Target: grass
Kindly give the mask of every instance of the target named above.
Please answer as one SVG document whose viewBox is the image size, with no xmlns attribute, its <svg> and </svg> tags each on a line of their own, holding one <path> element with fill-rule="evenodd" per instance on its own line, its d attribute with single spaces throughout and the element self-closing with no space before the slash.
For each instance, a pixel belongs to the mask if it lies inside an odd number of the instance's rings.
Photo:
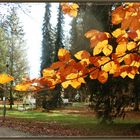
<svg viewBox="0 0 140 140">
<path fill-rule="evenodd" d="M 8 110 L 7 112 L 7 116 L 10 117 L 22 118 L 36 120 L 36 121 L 51 122 L 51 121 L 54 122 L 64 123 L 77 124 L 90 124 L 97 123 L 97 119 L 96 121 L 95 117 L 91 117 L 91 116 L 87 118 L 86 116 L 83 116 L 75 114 L 70 114 L 64 113 L 60 111 L 55 112 L 51 113 L 43 112 L 27 111 L 22 112 L 16 111 L 12 111 Z M 2 110 L 0 113 L 2 114 Z"/>
<path fill-rule="evenodd" d="M 116 136 L 131 135 L 133 129 L 136 125 L 136 124 L 140 123 L 140 118 L 139 120 L 131 119 L 132 120 L 126 119 L 127 120 L 116 119 L 114 124 L 108 125 L 104 125 L 98 124 L 98 120 L 93 116 L 87 116 L 76 114 L 69 114 L 58 111 L 51 113 L 44 112 L 28 111 L 21 112 L 17 111 L 7 111 L 7 116 L 10 117 L 18 118 L 23 119 L 29 121 L 39 121 L 48 123 L 52 122 L 52 123 L 56 122 L 64 125 L 68 127 L 69 128 L 74 128 L 77 130 L 83 130 L 89 133 L 90 136 L 92 134 L 97 136 L 104 135 L 109 136 L 114 135 Z"/>
<path fill-rule="evenodd" d="M 66 109 L 66 111 L 64 111 L 60 109 L 59 110 L 55 110 L 51 112 L 30 111 L 20 111 L 12 110 L 14 111 L 7 110 L 6 116 L 16 118 L 23 119 L 29 121 L 39 121 L 45 123 L 52 123 L 56 122 L 57 123 L 62 124 L 70 128 L 75 128 L 78 130 L 84 130 L 91 133 L 91 134 L 98 135 L 116 135 L 114 136 L 131 135 L 132 132 L 134 136 L 135 134 L 133 131 L 136 125 L 140 124 L 140 117 L 137 116 L 138 119 L 135 119 L 136 114 L 133 114 L 134 117 L 127 118 L 123 119 L 125 120 L 119 119 L 114 120 L 114 124 L 108 125 L 102 125 L 98 123 L 100 121 L 94 117 L 96 116 L 89 115 L 87 114 L 88 115 L 77 114 L 73 112 L 74 113 L 68 113 Z M 73 111 L 74 107 L 76 109 L 83 107 L 78 103 L 71 107 L 66 108 L 68 109 L 72 109 Z M 137 134 L 135 135 L 139 135 L 140 137 L 140 129 L 138 126 L 138 129 L 136 129 Z M 3 112 L 1 108 L 0 113 L 1 115 L 1 117 Z"/>
</svg>

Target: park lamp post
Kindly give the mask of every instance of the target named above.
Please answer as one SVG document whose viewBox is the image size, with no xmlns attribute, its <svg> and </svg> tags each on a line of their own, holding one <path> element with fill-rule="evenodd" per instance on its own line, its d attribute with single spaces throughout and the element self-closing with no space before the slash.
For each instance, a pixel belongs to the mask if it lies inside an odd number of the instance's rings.
<svg viewBox="0 0 140 140">
<path fill-rule="evenodd" d="M 3 103 L 3 123 L 5 121 L 6 111 L 6 100 L 7 86 L 7 82 L 4 89 Z M 8 73 L 8 68 L 9 66 L 7 61 L 6 66 L 6 73 Z"/>
</svg>

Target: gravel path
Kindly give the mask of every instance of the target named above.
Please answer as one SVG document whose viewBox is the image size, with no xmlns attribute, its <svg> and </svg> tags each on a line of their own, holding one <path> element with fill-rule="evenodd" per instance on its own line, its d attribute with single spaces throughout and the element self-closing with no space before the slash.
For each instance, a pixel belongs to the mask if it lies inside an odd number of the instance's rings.
<svg viewBox="0 0 140 140">
<path fill-rule="evenodd" d="M 6 137 L 4 136 L 8 137 L 10 136 L 13 137 L 24 137 L 33 136 L 31 134 L 22 132 L 12 129 L 13 128 L 0 127 L 0 137 Z"/>
</svg>

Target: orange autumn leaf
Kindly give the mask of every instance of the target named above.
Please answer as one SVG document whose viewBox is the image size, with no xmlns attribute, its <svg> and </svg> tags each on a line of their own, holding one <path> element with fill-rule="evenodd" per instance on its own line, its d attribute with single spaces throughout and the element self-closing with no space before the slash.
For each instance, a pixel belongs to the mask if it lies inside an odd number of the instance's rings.
<svg viewBox="0 0 140 140">
<path fill-rule="evenodd" d="M 123 35 L 127 34 L 126 31 L 120 28 L 117 28 L 116 30 L 112 32 L 112 35 L 116 38 L 117 38 L 121 35 Z"/>
<path fill-rule="evenodd" d="M 134 42 L 130 41 L 132 42 L 127 43 L 127 48 L 129 51 L 132 50 L 137 47 L 135 42 Z"/>
<path fill-rule="evenodd" d="M 40 89 L 40 87 L 38 86 L 33 85 L 29 83 L 23 83 L 16 85 L 14 89 L 17 91 L 36 91 Z"/>
<path fill-rule="evenodd" d="M 10 82 L 14 80 L 15 79 L 11 76 L 5 73 L 1 74 L 0 75 L 0 84 L 5 84 Z"/>
<path fill-rule="evenodd" d="M 90 47 L 93 48 L 99 43 L 97 42 L 101 42 L 105 40 L 106 40 L 111 37 L 109 33 L 105 32 L 101 32 L 96 30 L 91 30 L 87 32 L 86 31 L 85 36 L 86 38 L 90 38 Z"/>
<path fill-rule="evenodd" d="M 16 85 L 14 89 L 17 91 L 27 91 L 28 87 L 29 89 L 30 84 L 23 84 L 25 85 L 21 84 L 17 84 L 19 85 Z"/>
<path fill-rule="evenodd" d="M 114 62 L 115 61 L 112 61 L 105 64 L 105 65 L 100 68 L 106 72 L 109 72 L 109 74 L 114 74 L 118 68 L 119 66 L 119 64 Z"/>
<path fill-rule="evenodd" d="M 83 82 L 84 84 L 85 82 L 85 81 L 83 77 L 80 77 L 80 78 L 72 80 L 71 82 L 71 86 L 74 88 L 79 88 Z"/>
<path fill-rule="evenodd" d="M 117 45 L 116 50 L 116 54 L 124 54 L 125 53 L 127 49 L 127 45 L 126 42 L 121 42 Z"/>
<path fill-rule="evenodd" d="M 41 79 L 40 77 L 39 83 L 40 85 L 48 88 L 49 89 L 54 89 L 56 85 L 57 84 L 62 81 L 58 80 L 60 79 L 54 79 L 43 77 Z"/>
<path fill-rule="evenodd" d="M 65 88 L 66 88 L 70 85 L 74 88 L 76 89 L 80 87 L 82 83 L 86 83 L 85 82 L 84 78 L 81 77 L 73 80 L 71 80 L 65 81 L 61 83 L 62 87 Z"/>
<path fill-rule="evenodd" d="M 103 84 L 107 82 L 108 78 L 108 73 L 104 71 L 99 71 L 98 76 L 98 78 L 97 78 L 99 81 L 100 82 Z"/>
<path fill-rule="evenodd" d="M 60 48 L 58 52 L 58 57 L 60 61 L 68 61 L 72 58 L 70 58 L 71 56 L 69 51 L 63 48 Z"/>
<path fill-rule="evenodd" d="M 126 65 L 130 65 L 132 63 L 133 59 L 133 55 L 132 54 L 128 54 L 124 57 L 124 61 Z"/>
<path fill-rule="evenodd" d="M 90 57 L 90 53 L 84 50 L 77 52 L 74 56 L 79 60 L 86 59 L 84 58 L 89 58 Z"/>
<path fill-rule="evenodd" d="M 139 41 L 140 39 L 140 29 L 138 29 L 138 31 L 137 29 L 135 33 L 137 34 L 137 37 L 134 38 L 134 41 Z"/>
<path fill-rule="evenodd" d="M 100 66 L 101 66 L 109 62 L 110 61 L 110 57 L 104 56 L 101 57 L 101 58 L 97 60 L 99 65 Z"/>
<path fill-rule="evenodd" d="M 57 69 L 63 66 L 65 64 L 63 62 L 59 61 L 58 62 L 54 62 L 50 67 L 50 68 L 55 69 Z"/>
<path fill-rule="evenodd" d="M 64 14 L 67 14 L 73 17 L 76 17 L 77 16 L 78 8 L 79 8 L 78 4 L 74 3 L 69 4 L 71 3 L 61 3 L 62 10 Z"/>
<path fill-rule="evenodd" d="M 126 29 L 135 30 L 140 29 L 140 20 L 139 22 L 140 14 L 139 9 L 140 3 L 131 3 L 133 4 L 124 3 L 124 4 L 114 9 L 116 10 L 113 10 L 112 15 L 112 22 L 115 26 L 116 25 L 120 23 L 121 23 L 121 29 L 128 30 Z"/>
<path fill-rule="evenodd" d="M 76 79 L 78 77 L 78 73 L 70 73 L 70 74 L 66 76 L 66 80 L 72 79 Z"/>
<path fill-rule="evenodd" d="M 105 65 L 100 68 L 106 72 L 109 72 L 112 68 L 112 63 L 111 65 L 112 62 L 112 61 L 105 64 Z"/>
<path fill-rule="evenodd" d="M 90 70 L 93 72 L 90 72 L 90 79 L 97 79 L 98 77 L 99 69 L 93 68 Z"/>
<path fill-rule="evenodd" d="M 100 65 L 98 61 L 100 58 L 101 60 L 101 56 L 94 56 L 89 58 L 90 63 L 97 67 L 101 66 Z"/>
<path fill-rule="evenodd" d="M 54 70 L 50 68 L 46 68 L 45 70 L 44 68 L 42 72 L 43 76 L 44 77 L 52 77 L 56 74 Z"/>
<path fill-rule="evenodd" d="M 113 10 L 112 15 L 112 22 L 115 26 L 116 25 L 122 22 L 123 19 L 125 15 L 125 11 L 123 10 L 123 6 L 118 6 L 120 7 L 115 8 L 115 10 Z"/>
<path fill-rule="evenodd" d="M 111 45 L 107 45 L 103 48 L 103 52 L 105 56 L 109 56 L 112 52 L 113 51 L 113 47 Z"/>
<path fill-rule="evenodd" d="M 62 87 L 65 89 L 69 86 L 71 82 L 68 80 L 69 81 L 65 81 L 61 83 Z"/>
<path fill-rule="evenodd" d="M 128 77 L 132 79 L 134 79 L 137 72 L 137 68 L 136 70 L 135 67 L 130 67 L 130 70 L 126 73 L 128 73 Z"/>
<path fill-rule="evenodd" d="M 105 40 L 101 42 L 98 42 L 96 46 L 95 46 L 93 50 L 93 54 L 94 56 L 100 54 L 105 46 L 108 44 L 108 40 Z"/>
<path fill-rule="evenodd" d="M 88 58 L 84 58 L 86 59 L 83 59 L 79 62 L 82 66 L 86 67 L 90 64 L 90 60 Z"/>
<path fill-rule="evenodd" d="M 93 30 L 95 29 L 91 30 L 85 33 L 85 37 L 87 38 L 91 38 L 98 35 L 100 32 L 97 30 Z"/>
<path fill-rule="evenodd" d="M 132 79 L 134 79 L 134 78 L 138 71 L 138 68 L 134 66 L 125 65 L 121 67 L 120 70 L 121 71 L 120 75 L 123 79 L 124 78 L 127 76 Z"/>
</svg>

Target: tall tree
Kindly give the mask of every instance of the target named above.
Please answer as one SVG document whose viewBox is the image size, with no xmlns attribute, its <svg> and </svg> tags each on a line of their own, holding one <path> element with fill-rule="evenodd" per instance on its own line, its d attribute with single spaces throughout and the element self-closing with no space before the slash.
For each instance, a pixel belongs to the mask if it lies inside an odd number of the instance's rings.
<svg viewBox="0 0 140 140">
<path fill-rule="evenodd" d="M 6 38 L 6 34 L 3 28 L 2 27 L 1 25 L 0 30 L 0 73 L 5 72 L 6 68 L 5 70 L 6 62 L 6 57 L 5 56 L 7 55 L 7 51 L 8 51 L 6 44 L 7 45 L 6 41 L 7 42 Z"/>
<path fill-rule="evenodd" d="M 51 9 L 51 5 L 49 2 L 47 5 L 46 3 L 46 8 L 45 13 L 43 27 L 43 35 L 42 48 L 41 67 L 41 71 L 45 68 L 49 66 L 54 62 L 58 60 L 58 58 L 57 56 L 59 48 L 63 48 L 64 47 L 63 42 L 63 28 L 64 18 L 63 14 L 61 10 L 60 3 L 58 6 L 57 22 L 56 27 L 53 27 L 53 23 L 51 23 L 51 15 L 52 17 Z M 58 107 L 57 106 L 58 102 L 57 104 L 58 99 L 60 96 L 60 87 L 56 87 L 58 88 L 54 91 L 51 91 L 51 96 L 52 96 L 51 101 L 52 106 Z M 50 91 L 46 91 L 47 95 L 48 93 L 49 95 Z"/>
<path fill-rule="evenodd" d="M 6 33 L 7 51 L 6 57 L 8 64 L 8 73 L 14 77 L 15 77 L 15 81 L 10 83 L 10 90 L 9 88 L 10 95 L 9 99 L 10 103 L 10 109 L 12 109 L 13 101 L 13 85 L 20 81 L 21 81 L 22 78 L 24 74 L 28 72 L 28 65 L 26 55 L 26 46 L 24 38 L 24 34 L 23 27 L 21 25 L 19 18 L 17 14 L 17 8 L 13 7 L 12 6 L 11 10 L 7 16 L 5 21 L 4 22 L 4 27 L 3 27 Z"/>
<path fill-rule="evenodd" d="M 63 41 L 63 37 L 64 33 L 63 35 L 63 29 L 64 19 L 63 12 L 61 10 L 61 6 L 59 3 L 58 12 L 57 23 L 56 27 L 56 31 L 55 35 L 56 37 L 55 46 L 54 50 L 55 50 L 54 62 L 57 61 L 58 61 L 58 56 L 57 56 L 59 48 L 64 48 Z"/>
<path fill-rule="evenodd" d="M 51 65 L 53 61 L 53 40 L 54 40 L 52 28 L 50 21 L 51 17 L 51 10 L 50 12 L 51 4 L 49 3 L 47 3 L 45 9 L 45 13 L 43 26 L 42 30 L 43 34 L 42 32 L 43 37 L 42 44 L 42 48 L 41 63 L 41 71 L 45 68 Z"/>
</svg>

